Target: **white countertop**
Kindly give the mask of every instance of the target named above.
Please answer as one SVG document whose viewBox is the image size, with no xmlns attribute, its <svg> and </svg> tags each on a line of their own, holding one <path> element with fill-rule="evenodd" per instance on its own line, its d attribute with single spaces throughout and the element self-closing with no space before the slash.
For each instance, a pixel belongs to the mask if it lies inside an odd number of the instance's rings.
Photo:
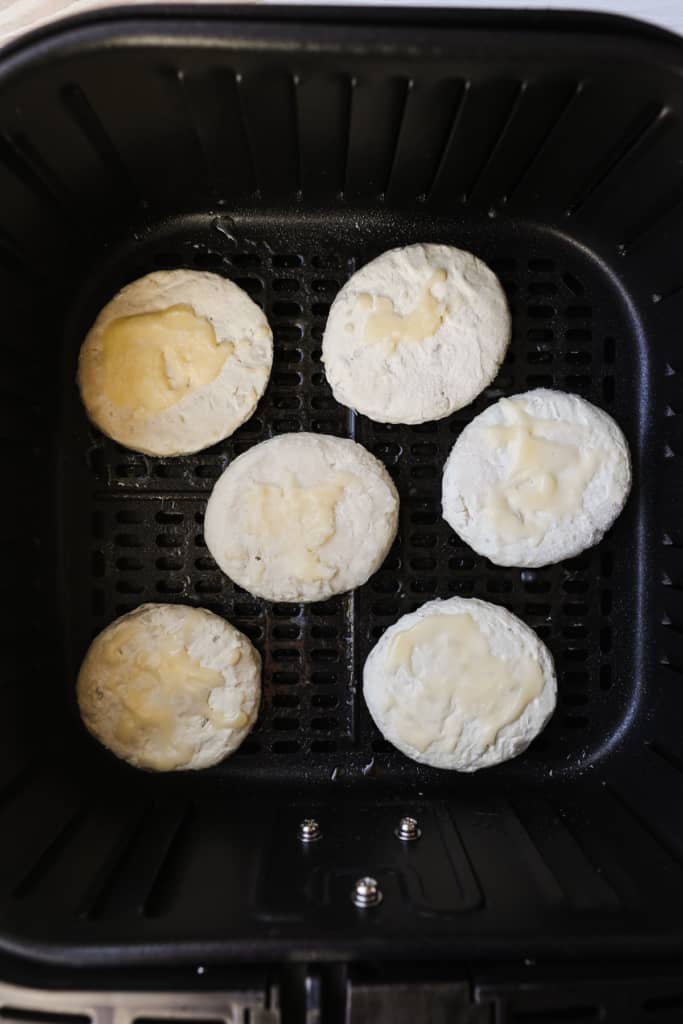
<svg viewBox="0 0 683 1024">
<path fill-rule="evenodd" d="M 580 9 L 622 14 L 642 19 L 683 34 L 683 0 L 591 0 L 585 4 L 577 0 L 527 0 L 521 3 L 517 0 L 473 0 L 463 3 L 455 3 L 451 0 L 429 0 L 429 6 L 447 6 L 544 9 L 552 8 L 569 10 Z M 0 0 L 0 43 L 8 41 L 28 29 L 45 23 L 67 14 L 125 3 L 143 2 L 143 0 Z M 392 5 L 420 6 L 409 0 L 374 0 L 375 6 Z M 311 2 L 342 2 L 352 4 L 367 0 L 311 0 Z M 162 0 L 166 3 L 183 2 L 187 0 Z M 287 3 L 293 0 L 270 0 L 275 3 Z M 206 0 L 206 2 L 221 2 L 221 0 Z"/>
</svg>

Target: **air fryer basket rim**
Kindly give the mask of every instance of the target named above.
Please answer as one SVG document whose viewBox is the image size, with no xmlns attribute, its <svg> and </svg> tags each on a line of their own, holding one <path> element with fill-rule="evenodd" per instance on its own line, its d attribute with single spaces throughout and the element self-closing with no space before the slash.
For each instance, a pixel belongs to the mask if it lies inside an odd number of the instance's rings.
<svg viewBox="0 0 683 1024">
<path fill-rule="evenodd" d="M 452 27 L 499 28 L 517 32 L 569 30 L 573 32 L 589 31 L 607 35 L 620 35 L 680 42 L 680 34 L 641 18 L 609 12 L 577 8 L 484 8 L 466 5 L 438 6 L 351 4 L 319 4 L 267 3 L 257 6 L 247 3 L 203 3 L 125 3 L 88 10 L 52 20 L 18 36 L 5 45 L 2 56 L 25 47 L 31 48 L 37 40 L 89 25 L 99 26 L 106 22 L 162 21 L 167 22 L 217 22 L 238 23 L 242 21 L 314 23 L 344 22 L 352 24 L 376 22 L 386 25 L 403 23 L 422 27 L 436 25 Z"/>
<path fill-rule="evenodd" d="M 673 340 L 679 289 L 649 249 L 669 209 L 633 210 L 625 240 L 609 234 L 623 215 L 624 175 L 640 189 L 660 147 L 675 146 L 679 38 L 626 18 L 558 12 L 156 6 L 91 12 L 36 31 L 0 54 L 0 78 L 6 89 L 25 90 L 13 108 L 0 106 L 0 123 L 9 125 L 0 159 L 37 200 L 45 224 L 63 202 L 56 143 L 25 128 L 55 82 L 60 101 L 102 164 L 120 147 L 122 127 L 113 107 L 107 124 L 91 60 L 112 61 L 129 46 L 131 80 L 145 81 L 144 53 L 165 52 L 150 102 L 164 109 L 174 52 L 191 67 L 183 103 L 225 95 L 206 88 L 202 56 L 217 49 L 244 63 L 246 120 L 299 61 L 315 80 L 316 91 L 299 93 L 296 124 L 305 159 L 282 156 L 284 179 L 307 186 L 290 192 L 267 171 L 267 141 L 247 123 L 253 166 L 236 170 L 240 198 L 195 194 L 185 210 L 170 185 L 156 208 L 135 208 L 136 233 L 128 238 L 104 217 L 103 243 L 65 276 L 65 348 L 52 365 L 65 398 L 46 410 L 61 419 L 54 448 L 35 446 L 36 465 L 54 487 L 61 538 L 39 537 L 43 557 L 53 553 L 58 583 L 47 572 L 36 593 L 59 595 L 62 607 L 50 620 L 67 687 L 49 698 L 62 716 L 72 670 L 89 635 L 126 605 L 164 595 L 229 609 L 273 652 L 269 709 L 250 753 L 201 780 L 140 778 L 80 739 L 51 777 L 12 746 L 1 763 L 0 812 L 17 849 L 0 850 L 9 884 L 0 894 L 0 947 L 16 955 L 60 964 L 134 964 L 370 957 L 666 956 L 680 954 L 683 836 L 672 821 L 680 770 L 670 734 L 677 710 L 678 640 L 677 357 Z M 378 453 L 401 481 L 406 542 L 359 596 L 307 613 L 282 607 L 271 615 L 215 578 L 202 548 L 201 519 L 208 488 L 234 446 L 174 464 L 143 462 L 89 431 L 72 384 L 78 339 L 99 302 L 123 281 L 175 260 L 239 278 L 273 316 L 280 359 L 268 398 L 234 444 L 248 446 L 291 420 L 351 433 Z M 354 267 L 390 243 L 437 236 L 471 248 L 492 262 L 508 288 L 518 329 L 515 357 L 497 386 L 512 393 L 539 379 L 580 391 L 615 413 L 630 433 L 637 482 L 658 481 L 634 494 L 622 523 L 601 547 L 570 567 L 514 577 L 474 562 L 435 521 L 435 479 L 449 445 L 477 406 L 439 428 L 391 433 L 330 404 L 317 353 L 328 300 Z M 373 638 L 408 605 L 446 594 L 453 583 L 517 608 L 556 644 L 565 676 L 564 727 L 525 762 L 471 781 L 438 778 L 395 760 L 344 694 Z M 567 78 L 572 59 L 595 70 L 602 46 L 622 65 L 632 59 L 634 83 L 625 83 L 625 127 L 557 214 L 539 170 L 558 144 L 552 126 L 583 94 Z M 406 143 L 432 110 L 449 140 L 443 103 L 462 116 L 456 61 L 479 68 L 481 105 L 499 135 L 485 139 L 457 214 L 443 191 L 443 170 L 458 175 L 445 144 L 438 153 L 428 125 L 416 150 L 434 157 L 428 200 L 414 194 L 425 174 Z M 330 131 L 321 158 L 311 143 L 327 109 L 356 118 L 346 142 L 346 198 L 333 196 L 323 176 L 336 174 L 339 139 Z M 535 60 L 549 37 L 564 73 L 547 90 L 517 89 L 511 68 Z M 15 273 L 32 251 L 30 207 L 18 248 L 12 235 L 23 222 L 6 198 L 8 227 L 0 235 L 0 273 Z M 140 187 L 146 142 L 142 131 L 111 172 L 111 194 Z M 374 869 L 386 890 L 382 907 L 359 916 L 348 897 L 354 876 Z M 211 145 L 220 105 L 195 121 L 211 167 L 232 169 L 233 154 Z M 341 64 L 375 60 L 361 99 L 347 111 Z M 409 809 L 420 817 L 424 836 L 410 853 L 394 839 L 394 820 Z M 295 825 L 314 811 L 328 840 L 301 854 Z M 196 146 L 172 106 L 161 146 Z M 395 123 L 390 160 L 369 129 L 384 117 Z M 96 197 L 99 184 L 77 163 L 93 156 L 74 138 L 74 171 Z M 510 182 L 503 178 L 511 140 L 529 147 Z M 504 70 L 494 75 L 473 43 L 485 34 Z M 360 154 L 387 187 L 378 198 L 363 176 Z M 350 769 L 338 786 L 316 786 L 337 762 Z M 217 239 L 216 221 L 228 211 L 235 244 Z M 353 663 L 338 669 L 340 647 L 353 633 Z M 286 151 L 291 112 L 282 106 L 278 140 Z M 305 693 L 290 666 L 305 665 L 314 693 Z M 319 84 L 315 61 L 332 55 Z M 67 746 L 78 726 L 63 719 Z M 243 795 L 251 781 L 261 807 Z M 10 692 L 10 711 L 25 699 Z M 535 116 L 553 123 L 540 133 Z M 73 82 L 79 66 L 89 83 Z"/>
</svg>

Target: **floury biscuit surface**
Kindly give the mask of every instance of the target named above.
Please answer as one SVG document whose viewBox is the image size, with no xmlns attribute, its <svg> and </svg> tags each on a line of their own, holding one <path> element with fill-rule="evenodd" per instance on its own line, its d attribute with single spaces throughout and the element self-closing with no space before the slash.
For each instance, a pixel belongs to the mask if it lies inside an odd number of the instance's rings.
<svg viewBox="0 0 683 1024">
<path fill-rule="evenodd" d="M 204 534 L 209 550 L 221 569 L 245 590 L 272 601 L 318 601 L 361 585 L 381 566 L 397 533 L 399 498 L 393 483 L 384 466 L 362 446 L 348 439 L 304 432 L 280 435 L 251 448 L 232 462 L 215 484 L 205 515 Z"/>
<path fill-rule="evenodd" d="M 204 609 L 181 605 L 146 604 L 114 621 L 93 640 L 83 662 L 76 685 L 81 716 L 90 732 L 116 755 L 138 767 L 159 771 L 205 768 L 223 759 L 239 746 L 256 721 L 260 698 L 261 658 L 246 636 L 224 619 Z"/>
<path fill-rule="evenodd" d="M 598 543 L 622 510 L 631 488 L 630 451 L 621 429 L 607 413 L 578 396 L 540 388 L 496 403 L 475 418 L 460 434 L 447 461 L 443 477 L 442 501 L 444 518 L 465 542 L 496 564 L 506 566 L 538 567 L 567 559 Z"/>
<path fill-rule="evenodd" d="M 414 424 L 441 419 L 471 402 L 494 378 L 508 348 L 511 329 L 510 316 L 504 292 L 495 274 L 475 255 L 450 246 L 438 244 L 417 244 L 386 252 L 358 270 L 340 290 L 331 307 L 323 339 L 323 362 L 334 396 L 341 403 L 379 422 Z"/>
<path fill-rule="evenodd" d="M 543 728 L 554 710 L 556 699 L 556 680 L 552 657 L 537 635 L 521 620 L 502 607 L 475 599 L 454 597 L 445 601 L 435 600 L 402 617 L 384 633 L 366 660 L 363 678 L 364 697 L 374 721 L 387 740 L 413 760 L 439 768 L 471 772 L 503 762 L 520 754 Z"/>
<path fill-rule="evenodd" d="M 242 289 L 220 275 L 186 270 L 155 272 L 128 284 L 103 308 L 86 337 L 79 355 L 78 382 L 88 416 L 104 433 L 130 449 L 159 456 L 191 453 L 206 448 L 231 435 L 253 412 L 268 383 L 273 357 L 272 333 L 264 314 Z"/>
</svg>

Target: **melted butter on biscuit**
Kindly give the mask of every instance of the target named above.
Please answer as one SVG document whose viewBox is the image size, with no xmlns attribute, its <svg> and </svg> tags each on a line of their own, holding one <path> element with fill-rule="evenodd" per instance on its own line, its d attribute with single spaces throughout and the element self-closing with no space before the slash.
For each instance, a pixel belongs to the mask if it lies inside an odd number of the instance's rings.
<svg viewBox="0 0 683 1024">
<path fill-rule="evenodd" d="M 576 445 L 567 440 L 561 421 L 536 418 L 526 411 L 521 402 L 500 399 L 508 422 L 503 425 L 483 428 L 484 436 L 491 446 L 508 448 L 511 461 L 506 476 L 487 490 L 483 510 L 504 540 L 533 539 L 540 541 L 547 529 L 561 519 L 572 516 L 580 510 L 585 489 L 597 470 L 602 454 L 601 449 L 589 448 L 582 443 L 581 428 L 576 428 Z M 561 431 L 565 436 L 560 440 L 558 435 Z"/>
<path fill-rule="evenodd" d="M 196 715 L 209 720 L 216 729 L 242 728 L 249 719 L 239 706 L 230 709 L 214 710 L 210 704 L 211 692 L 224 688 L 224 677 L 220 671 L 204 666 L 189 654 L 185 645 L 191 641 L 188 632 L 183 630 L 177 635 L 154 641 L 147 649 L 140 649 L 140 626 L 133 621 L 116 627 L 107 639 L 102 654 L 103 663 L 107 668 L 107 686 L 118 699 L 119 713 L 115 728 L 115 737 L 131 749 L 147 745 L 147 760 L 157 769 L 168 770 L 187 763 L 193 754 L 192 746 L 177 740 L 176 733 L 179 713 L 186 716 Z M 241 656 L 240 646 L 235 646 L 225 659 L 226 666 L 237 664 Z"/>
<path fill-rule="evenodd" d="M 432 290 L 435 285 L 442 284 L 447 280 L 447 270 L 439 269 L 434 273 L 422 292 L 417 303 L 411 311 L 404 315 L 397 312 L 391 299 L 384 297 L 374 297 L 365 292 L 359 295 L 357 301 L 358 308 L 362 311 L 372 310 L 366 321 L 364 329 L 364 339 L 370 343 L 384 342 L 392 354 L 402 342 L 420 342 L 432 337 L 439 329 L 448 311 L 444 303 L 434 296 Z"/>
<path fill-rule="evenodd" d="M 343 473 L 328 482 L 311 486 L 300 486 L 290 472 L 282 485 L 263 483 L 253 485 L 248 492 L 247 503 L 250 514 L 250 528 L 256 537 L 262 538 L 263 561 L 277 560 L 284 570 L 303 581 L 326 580 L 332 578 L 339 571 L 321 561 L 320 550 L 335 534 L 337 505 L 349 483 L 355 479 L 352 474 Z"/>
<path fill-rule="evenodd" d="M 218 342 L 212 324 L 205 318 L 197 315 L 190 305 L 178 304 L 163 310 L 117 318 L 109 322 L 103 331 L 101 340 L 102 352 L 101 363 L 102 391 L 114 406 L 132 409 L 140 416 L 153 415 L 173 406 L 186 396 L 207 386 L 215 380 L 227 359 L 235 350 L 231 341 Z"/>
<path fill-rule="evenodd" d="M 436 741 L 443 750 L 455 750 L 466 722 L 477 720 L 479 741 L 484 748 L 493 744 L 502 728 L 518 719 L 528 704 L 541 693 L 544 681 L 540 663 L 523 653 L 512 659 L 503 659 L 493 654 L 487 637 L 469 613 L 427 615 L 414 625 L 394 636 L 388 651 L 387 666 L 392 674 L 404 669 L 415 681 L 419 693 L 406 694 L 405 701 L 399 698 L 395 689 L 391 698 L 394 714 L 393 723 L 403 741 L 422 752 Z M 418 715 L 413 709 L 428 709 L 428 713 Z"/>
</svg>

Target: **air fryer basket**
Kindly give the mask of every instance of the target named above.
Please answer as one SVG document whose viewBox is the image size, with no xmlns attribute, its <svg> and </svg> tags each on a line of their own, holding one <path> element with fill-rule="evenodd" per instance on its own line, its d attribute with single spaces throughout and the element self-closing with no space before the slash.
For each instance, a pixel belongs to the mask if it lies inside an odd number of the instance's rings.
<svg viewBox="0 0 683 1024">
<path fill-rule="evenodd" d="M 683 757 L 683 517 L 681 356 L 683 191 L 683 52 L 678 40 L 619 20 L 399 13 L 207 10 L 112 13 L 39 34 L 5 54 L 0 65 L 0 289 L 3 315 L 0 432 L 3 456 L 0 724 L 0 948 L 23 955 L 75 964 L 202 962 L 227 958 L 480 957 L 674 954 L 683 950 Z M 264 309 L 276 334 L 274 376 L 256 414 L 232 439 L 194 456 L 163 460 L 130 453 L 87 424 L 73 380 L 78 347 L 97 310 L 123 283 L 154 269 L 180 266 L 215 271 L 236 280 Z M 511 351 L 494 383 L 474 404 L 442 422 L 409 428 L 371 423 L 333 401 L 320 363 L 320 341 L 330 301 L 353 270 L 388 247 L 421 240 L 448 242 L 476 252 L 496 269 L 508 292 L 514 324 Z M 624 514 L 600 546 L 569 562 L 533 571 L 495 567 L 462 544 L 439 517 L 442 462 L 462 427 L 497 397 L 540 385 L 578 392 L 616 416 L 634 453 L 634 492 Z M 471 777 L 417 767 L 384 742 L 368 717 L 359 688 L 364 658 L 385 627 L 426 600 L 454 593 L 500 602 L 527 621 L 552 648 L 559 674 L 559 710 L 543 735 L 516 761 Z M 354 437 L 384 461 L 401 491 L 400 536 L 382 569 L 360 590 L 317 605 L 267 604 L 238 589 L 216 569 L 202 538 L 202 516 L 213 481 L 236 454 L 276 433 L 303 429 Z M 264 656 L 264 702 L 257 729 L 236 756 L 204 773 L 152 777 L 117 762 L 85 735 L 74 703 L 74 679 L 87 643 L 113 618 L 144 601 L 200 604 L 226 616 L 252 638 Z M 381 906 L 360 912 L 349 899 L 354 879 L 374 874 L 385 896 Z M 422 838 L 404 845 L 393 832 L 405 812 L 419 818 Z M 300 845 L 297 824 L 314 815 L 324 839 Z"/>
</svg>

